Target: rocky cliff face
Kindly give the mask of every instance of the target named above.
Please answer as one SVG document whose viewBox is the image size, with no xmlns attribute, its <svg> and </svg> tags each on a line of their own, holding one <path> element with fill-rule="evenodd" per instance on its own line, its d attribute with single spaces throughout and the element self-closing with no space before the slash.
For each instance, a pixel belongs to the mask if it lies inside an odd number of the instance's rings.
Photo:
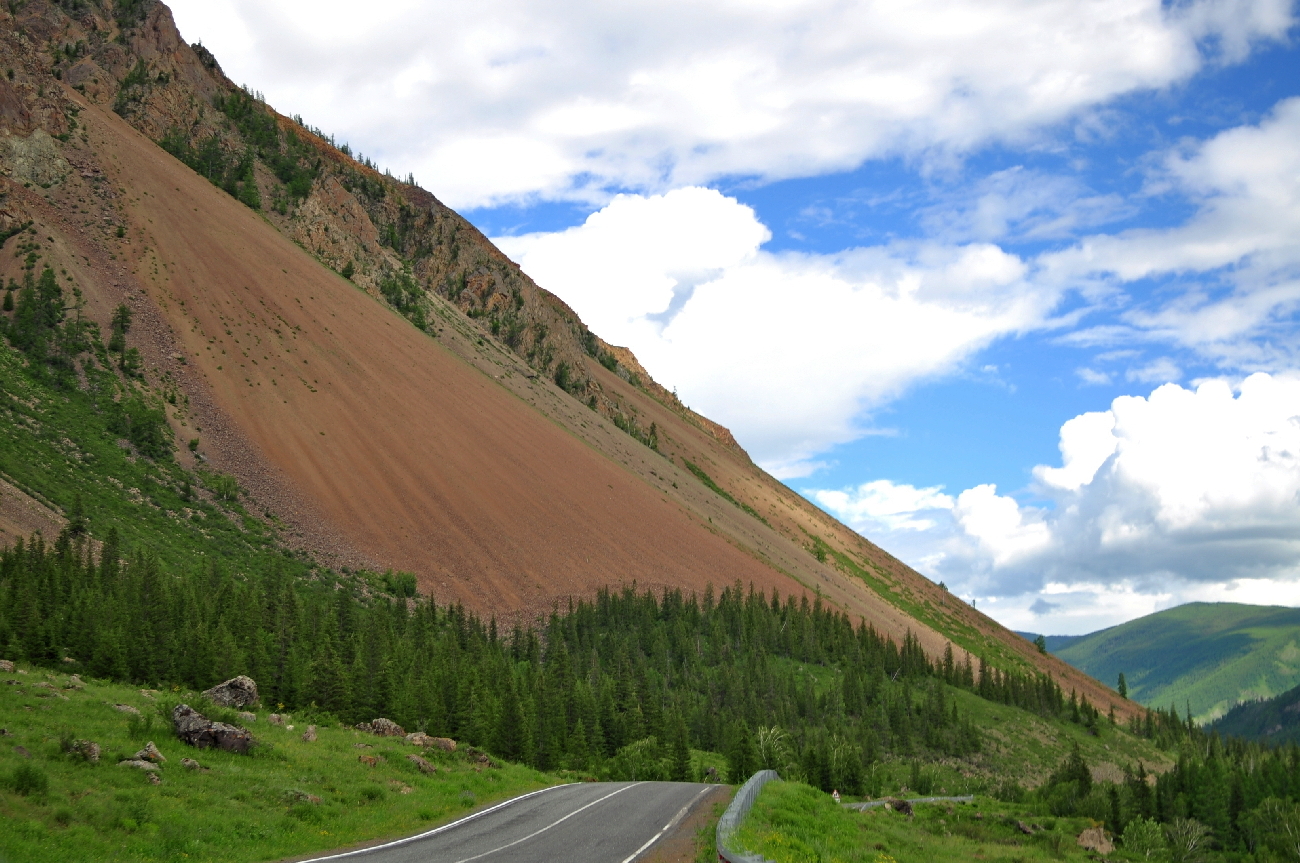
<svg viewBox="0 0 1300 863">
<path fill-rule="evenodd" d="M 34 94 L 32 81 L 53 74 L 96 104 L 110 106 L 132 126 L 265 215 L 278 228 L 329 267 L 348 276 L 364 290 L 388 302 L 422 328 L 436 335 L 439 325 L 430 294 L 446 299 L 474 322 L 485 339 L 491 337 L 636 438 L 649 442 L 653 432 L 638 420 L 637 411 L 592 372 L 598 362 L 738 453 L 743 453 L 728 430 L 687 409 L 673 394 L 655 382 L 628 350 L 611 346 L 589 331 L 568 305 L 538 286 L 470 224 L 423 189 L 377 171 L 321 135 L 280 114 L 227 79 L 210 51 L 182 40 L 168 7 L 153 0 L 29 0 L 12 13 L 25 69 L 13 82 L 0 82 L 0 124 L 12 135 L 26 135 L 39 126 L 57 136 L 75 131 L 75 117 L 55 87 Z"/>
</svg>

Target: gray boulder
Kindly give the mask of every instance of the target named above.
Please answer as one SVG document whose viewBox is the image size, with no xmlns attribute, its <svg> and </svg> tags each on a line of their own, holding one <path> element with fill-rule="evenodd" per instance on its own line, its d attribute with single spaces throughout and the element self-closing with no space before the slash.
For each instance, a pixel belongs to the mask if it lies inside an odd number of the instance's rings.
<svg viewBox="0 0 1300 863">
<path fill-rule="evenodd" d="M 406 733 L 403 728 L 391 720 L 384 718 L 377 718 L 368 723 L 363 723 L 355 727 L 357 730 L 373 734 L 379 736 L 390 736 L 405 737 Z"/>
<path fill-rule="evenodd" d="M 202 693 L 207 698 L 214 703 L 221 706 L 231 708 L 245 707 L 255 704 L 258 700 L 258 693 L 255 681 L 249 677 L 241 675 L 226 681 Z"/>
<path fill-rule="evenodd" d="M 161 763 L 167 760 L 157 748 L 153 741 L 149 741 L 145 747 L 134 755 L 134 759 L 143 760 L 155 763 Z"/>
<path fill-rule="evenodd" d="M 185 704 L 179 704 L 173 711 L 173 723 L 176 734 L 183 742 L 200 749 L 215 748 L 240 754 L 247 754 L 253 742 L 251 735 L 244 729 L 225 723 L 211 721 Z"/>
</svg>

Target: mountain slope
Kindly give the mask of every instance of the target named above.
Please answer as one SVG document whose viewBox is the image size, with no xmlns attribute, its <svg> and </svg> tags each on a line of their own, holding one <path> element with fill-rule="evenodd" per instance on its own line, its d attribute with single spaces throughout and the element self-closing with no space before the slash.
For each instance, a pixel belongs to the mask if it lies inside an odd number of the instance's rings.
<svg viewBox="0 0 1300 863">
<path fill-rule="evenodd" d="M 1130 698 L 1148 706 L 1175 706 L 1181 713 L 1189 703 L 1194 717 L 1203 722 L 1220 717 L 1236 703 L 1274 696 L 1300 683 L 1300 609 L 1223 603 L 1189 603 L 1072 640 L 1066 646 L 1054 651 L 1057 656 L 1100 680 L 1112 683 L 1124 672 Z"/>
<path fill-rule="evenodd" d="M 1300 742 L 1300 685 L 1271 698 L 1244 702 L 1233 707 L 1224 715 L 1214 722 L 1213 728 L 1223 735 L 1275 744 Z"/>
<path fill-rule="evenodd" d="M 948 644 L 1000 667 L 1045 670 L 1104 709 L 1129 709 L 1106 688 L 1034 648 L 825 514 L 754 465 L 725 430 L 685 408 L 645 373 L 630 352 L 603 343 L 558 299 L 536 286 L 471 226 L 423 190 L 379 173 L 231 84 L 210 54 L 181 40 L 164 5 L 146 0 L 120 5 L 33 1 L 0 13 L 0 34 L 16 75 L 0 82 L 0 122 L 8 150 L 0 232 L 30 224 L 41 257 L 84 288 L 85 314 L 105 327 L 119 303 L 133 309 L 145 383 L 181 391 L 185 408 L 168 412 L 180 440 L 198 437 L 195 456 L 182 447 L 178 459 L 189 468 L 204 463 L 236 476 L 249 493 L 250 508 L 285 525 L 288 540 L 335 565 L 411 570 L 425 593 L 499 615 L 541 611 L 564 598 L 622 582 L 696 589 L 739 581 L 786 593 L 815 594 L 900 640 L 911 631 L 933 657 Z M 21 279 L 27 260 L 0 256 L 3 276 Z"/>
</svg>

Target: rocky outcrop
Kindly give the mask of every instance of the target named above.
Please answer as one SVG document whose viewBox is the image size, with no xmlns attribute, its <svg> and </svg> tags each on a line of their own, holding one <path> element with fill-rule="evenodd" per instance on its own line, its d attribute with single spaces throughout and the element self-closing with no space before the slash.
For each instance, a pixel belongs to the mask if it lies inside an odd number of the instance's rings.
<svg viewBox="0 0 1300 863">
<path fill-rule="evenodd" d="M 90 763 L 98 763 L 101 756 L 101 748 L 98 743 L 88 740 L 74 740 L 67 747 L 68 754 Z"/>
<path fill-rule="evenodd" d="M 393 736 L 398 737 L 405 737 L 406 733 L 400 725 L 386 718 L 377 718 L 368 723 L 363 723 L 356 726 L 357 730 L 383 737 Z"/>
<path fill-rule="evenodd" d="M 177 737 L 187 744 L 200 749 L 215 748 L 240 754 L 247 754 L 253 742 L 251 735 L 244 729 L 224 723 L 210 721 L 186 704 L 179 704 L 173 711 L 173 724 Z"/>
<path fill-rule="evenodd" d="M 158 764 L 165 762 L 167 760 L 157 748 L 153 741 L 149 741 L 143 749 L 136 753 L 133 757 L 138 760 L 143 760 Z"/>
<path fill-rule="evenodd" d="M 1114 843 L 1102 827 L 1093 827 L 1083 831 L 1076 840 L 1078 846 L 1101 855 L 1110 855 L 1114 850 Z"/>
<path fill-rule="evenodd" d="M 437 773 L 437 768 L 424 758 L 420 756 L 412 754 L 407 756 L 407 760 L 414 764 L 422 773 L 431 775 Z"/>
<path fill-rule="evenodd" d="M 0 139 L 0 169 L 18 183 L 48 187 L 63 180 L 71 169 L 69 163 L 61 156 L 50 135 L 42 129 L 37 129 L 27 138 L 12 136 Z"/>
<path fill-rule="evenodd" d="M 443 737 L 433 737 L 428 739 L 427 745 L 445 752 L 455 752 L 457 748 L 457 744 L 455 740 Z"/>
<path fill-rule="evenodd" d="M 226 681 L 203 692 L 202 695 L 217 705 L 230 708 L 248 707 L 258 702 L 258 693 L 256 683 L 249 677 L 241 675 Z"/>
<path fill-rule="evenodd" d="M 113 708 L 121 712 L 138 716 L 140 715 L 139 710 L 133 706 L 124 704 L 114 704 Z"/>
<path fill-rule="evenodd" d="M 6 660 L 0 660 L 0 672 L 9 673 L 14 673 L 14 665 L 12 661 Z"/>
<path fill-rule="evenodd" d="M 160 769 L 158 765 L 142 759 L 129 759 L 118 762 L 118 767 L 129 767 L 151 772 L 155 772 Z"/>
</svg>

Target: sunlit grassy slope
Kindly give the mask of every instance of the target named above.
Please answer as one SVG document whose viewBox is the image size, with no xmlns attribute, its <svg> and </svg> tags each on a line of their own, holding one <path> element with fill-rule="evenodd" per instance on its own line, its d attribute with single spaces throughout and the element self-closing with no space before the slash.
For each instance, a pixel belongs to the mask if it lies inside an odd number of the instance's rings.
<svg viewBox="0 0 1300 863">
<path fill-rule="evenodd" d="M 265 709 L 249 727 L 260 743 L 251 757 L 193 749 L 176 740 L 158 709 L 184 693 L 160 693 L 151 698 L 130 687 L 89 682 L 83 690 L 66 689 L 69 677 L 30 667 L 27 674 L 0 675 L 0 763 L 0 861 L 31 863 L 78 861 L 263 861 L 327 850 L 362 841 L 410 834 L 461 815 L 480 805 L 564 780 L 515 765 L 485 766 L 464 755 L 427 753 L 396 738 L 380 738 L 337 727 L 318 726 L 318 741 L 309 743 L 300 739 L 310 717 L 290 717 L 293 730 L 268 724 Z M 153 740 L 166 758 L 156 787 L 140 769 L 117 766 Z M 63 753 L 63 738 L 94 740 L 103 750 L 98 764 Z M 14 781 L 19 770 L 48 787 L 18 794 Z M 425 775 L 406 757 L 418 753 L 438 767 L 437 775 Z M 205 770 L 188 770 L 180 764 L 183 757 L 197 759 Z M 114 707 L 125 703 L 141 711 L 138 720 Z M 375 767 L 359 761 L 360 756 L 381 756 Z"/>
<path fill-rule="evenodd" d="M 1076 837 L 1094 823 L 1088 818 L 1043 817 L 1025 805 L 1004 803 L 978 796 L 973 804 L 918 804 L 912 818 L 880 808 L 858 812 L 839 807 L 826 794 L 799 783 L 773 782 L 766 785 L 737 836 L 738 845 L 775 863 L 800 863 L 811 860 L 839 861 L 846 863 L 929 863 L 933 861 L 1050 861 L 1094 859 L 1076 844 Z M 1018 823 L 1030 828 L 1032 836 L 1021 831 Z"/>
<path fill-rule="evenodd" d="M 1048 645 L 1058 657 L 1103 682 L 1114 685 L 1121 671 L 1125 674 L 1130 698 L 1150 706 L 1176 707 L 1181 715 L 1189 703 L 1193 714 L 1201 722 L 1219 717 L 1237 702 L 1273 696 L 1300 684 L 1300 609 L 1223 603 L 1188 603 L 1069 641 L 1063 646 L 1049 638 Z"/>
</svg>

